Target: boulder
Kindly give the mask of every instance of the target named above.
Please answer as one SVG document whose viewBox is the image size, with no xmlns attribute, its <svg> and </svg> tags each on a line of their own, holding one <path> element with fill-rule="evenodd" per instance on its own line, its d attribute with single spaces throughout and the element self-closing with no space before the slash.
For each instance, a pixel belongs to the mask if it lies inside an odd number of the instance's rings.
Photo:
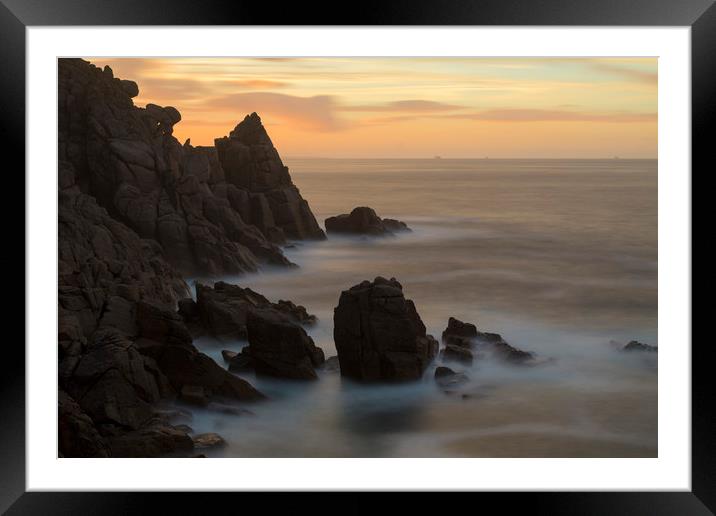
<svg viewBox="0 0 716 516">
<path fill-rule="evenodd" d="M 440 366 L 436 368 L 434 376 L 436 381 L 441 388 L 455 387 L 465 383 L 469 380 L 468 376 L 463 373 L 458 373 L 447 367 Z"/>
<path fill-rule="evenodd" d="M 437 341 L 431 336 L 426 334 L 426 329 L 416 310 L 413 302 L 404 296 L 402 286 L 395 278 L 387 279 L 378 276 L 373 282 L 365 281 L 341 293 L 338 305 L 334 311 L 334 339 L 338 353 L 342 376 L 365 382 L 418 380 L 437 352 Z"/>
<path fill-rule="evenodd" d="M 406 231 L 410 231 L 405 223 L 392 219 L 381 219 L 372 208 L 366 207 L 357 207 L 352 210 L 350 214 L 343 214 L 327 218 L 325 222 L 326 231 L 330 233 L 337 233 L 361 235 L 376 236 L 382 236 L 391 235 L 395 232 Z"/>
<path fill-rule="evenodd" d="M 308 313 L 305 307 L 297 305 L 290 301 L 281 300 L 277 303 L 272 303 L 264 296 L 248 288 L 244 288 L 220 281 L 215 283 L 213 287 L 197 284 L 197 309 L 201 323 L 208 334 L 222 340 L 247 339 L 247 313 L 257 310 L 271 311 L 284 315 L 290 320 L 298 324 L 310 325 L 316 323 L 316 317 Z"/>
<path fill-rule="evenodd" d="M 323 351 L 314 344 L 303 328 L 285 316 L 272 310 L 264 310 L 260 309 L 248 312 L 247 323 L 249 345 L 245 353 L 250 357 L 256 373 L 266 375 L 284 378 L 302 380 L 317 379 L 315 368 L 321 366 L 325 359 Z"/>
</svg>

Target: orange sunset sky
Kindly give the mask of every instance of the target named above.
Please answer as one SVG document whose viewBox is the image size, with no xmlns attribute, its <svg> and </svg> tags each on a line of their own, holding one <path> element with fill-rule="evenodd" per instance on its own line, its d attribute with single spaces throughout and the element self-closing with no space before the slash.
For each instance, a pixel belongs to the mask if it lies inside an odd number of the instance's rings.
<svg viewBox="0 0 716 516">
<path fill-rule="evenodd" d="M 657 158 L 657 58 L 341 58 L 88 58 L 98 66 L 110 65 L 116 77 L 137 81 L 140 92 L 133 102 L 142 107 L 148 103 L 174 106 L 182 113 L 182 121 L 174 127 L 174 135 L 182 142 L 189 137 L 193 145 L 212 145 L 214 138 L 226 135 L 248 112 L 258 112 L 282 157 L 429 158 L 439 155 L 445 158 L 592 158 Z"/>
</svg>

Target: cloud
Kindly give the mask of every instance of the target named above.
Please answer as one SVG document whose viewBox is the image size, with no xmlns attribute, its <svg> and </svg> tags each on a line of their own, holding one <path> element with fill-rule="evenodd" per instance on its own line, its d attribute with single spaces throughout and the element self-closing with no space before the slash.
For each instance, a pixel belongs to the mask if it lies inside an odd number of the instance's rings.
<svg viewBox="0 0 716 516">
<path fill-rule="evenodd" d="M 287 82 L 271 80 L 256 79 L 254 80 L 245 80 L 233 81 L 229 84 L 250 89 L 271 89 L 284 88 L 290 86 L 290 83 Z"/>
<path fill-rule="evenodd" d="M 617 123 L 656 121 L 657 115 L 652 113 L 594 113 L 552 109 L 491 109 L 478 112 L 454 113 L 445 114 L 433 113 L 402 115 L 373 118 L 364 122 L 368 124 L 379 125 L 414 121 L 420 119 L 445 119 L 502 122 L 572 122 L 576 121 Z"/>
<path fill-rule="evenodd" d="M 539 109 L 492 109 L 474 113 L 447 115 L 443 118 L 464 118 L 477 120 L 530 122 L 537 121 L 591 121 L 614 122 L 636 122 L 651 121 L 656 119 L 656 114 L 648 113 L 595 113 L 561 110 Z"/>
<path fill-rule="evenodd" d="M 627 68 L 609 62 L 599 61 L 588 61 L 587 63 L 595 70 L 618 76 L 629 81 L 638 82 L 649 84 L 658 84 L 658 73 L 634 68 Z"/>
<path fill-rule="evenodd" d="M 247 92 L 231 94 L 209 100 L 204 106 L 214 109 L 234 112 L 237 120 L 242 119 L 244 115 L 255 111 L 263 117 L 267 116 L 277 119 L 281 122 L 289 122 L 300 128 L 321 131 L 333 131 L 345 128 L 346 124 L 336 116 L 337 104 L 334 96 L 326 95 L 320 95 L 308 97 L 301 97 L 269 92 Z"/>
<path fill-rule="evenodd" d="M 423 113 L 450 111 L 464 109 L 463 106 L 443 103 L 434 101 L 422 100 L 401 100 L 379 105 L 368 105 L 344 106 L 340 108 L 342 111 L 357 112 L 400 112 Z"/>
</svg>

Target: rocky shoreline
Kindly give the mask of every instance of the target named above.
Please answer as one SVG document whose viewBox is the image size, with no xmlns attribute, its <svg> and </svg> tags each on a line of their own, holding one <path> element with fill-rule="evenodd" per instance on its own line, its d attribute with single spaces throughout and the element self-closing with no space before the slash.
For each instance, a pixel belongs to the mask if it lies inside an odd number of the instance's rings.
<svg viewBox="0 0 716 516">
<path fill-rule="evenodd" d="M 448 392 L 469 380 L 464 372 L 453 370 L 483 360 L 497 360 L 513 366 L 533 366 L 544 362 L 533 353 L 513 347 L 498 334 L 478 330 L 476 325 L 450 317 L 439 341 L 428 333 L 413 301 L 406 298 L 399 280 L 377 277 L 336 293 L 333 335 L 338 355 L 327 358 L 308 333 L 317 320 L 305 307 L 288 300 L 272 301 L 251 289 L 219 281 L 200 281 L 190 289 L 186 277 L 214 278 L 258 271 L 267 266 L 295 267 L 281 249 L 297 240 L 324 240 L 326 236 L 292 179 L 256 113 L 246 116 L 227 136 L 216 138 L 214 147 L 197 147 L 176 141 L 172 129 L 182 118 L 177 108 L 148 104 L 144 109 L 133 105 L 140 88 L 134 82 L 115 78 L 110 68 L 100 69 L 82 59 L 59 59 L 59 117 L 58 432 L 60 457 L 117 457 L 204 456 L 201 451 L 227 444 L 215 433 L 195 434 L 189 425 L 192 414 L 174 403 L 240 416 L 251 414 L 249 405 L 270 400 L 240 375 L 247 373 L 294 381 L 317 381 L 323 373 L 339 372 L 344 379 L 361 383 L 419 382 L 433 365 L 436 386 Z M 411 230 L 403 221 L 380 218 L 372 208 L 362 207 L 326 220 L 326 232 L 370 236 L 391 236 Z M 247 341 L 243 349 L 224 349 L 222 366 L 196 348 L 194 339 L 205 336 L 223 342 Z M 624 351 L 657 351 L 650 346 L 631 341 Z"/>
</svg>

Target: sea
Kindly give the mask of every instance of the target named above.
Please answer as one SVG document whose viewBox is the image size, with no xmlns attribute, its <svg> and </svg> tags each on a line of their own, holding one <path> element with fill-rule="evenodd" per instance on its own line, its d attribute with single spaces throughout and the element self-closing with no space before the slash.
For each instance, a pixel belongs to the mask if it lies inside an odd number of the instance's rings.
<svg viewBox="0 0 716 516">
<path fill-rule="evenodd" d="M 215 408 L 195 409 L 189 424 L 195 433 L 216 432 L 226 439 L 227 446 L 203 451 L 208 457 L 656 457 L 658 449 L 657 406 L 657 353 L 624 353 L 619 348 L 632 339 L 658 347 L 657 314 L 657 161 L 620 159 L 588 160 L 410 159 L 285 159 L 293 180 L 322 226 L 325 219 L 363 205 L 373 207 L 380 216 L 403 220 L 413 231 L 389 238 L 330 236 L 325 242 L 292 242 L 284 251 L 299 269 L 265 269 L 256 274 L 216 278 L 189 278 L 190 283 L 220 279 L 255 289 L 273 301 L 287 299 L 306 306 L 320 321 L 306 330 L 329 358 L 337 353 L 332 339 L 333 311 L 342 290 L 377 276 L 398 278 L 431 334 L 439 338 L 450 316 L 476 324 L 479 330 L 500 333 L 512 346 L 535 353 L 544 363 L 533 367 L 518 367 L 477 359 L 472 367 L 450 366 L 468 376 L 470 381 L 456 389 L 440 387 L 433 378 L 435 363 L 420 382 L 400 385 L 360 385 L 341 378 L 337 372 L 321 371 L 317 382 L 300 383 L 242 375 L 271 399 L 246 407 L 251 413 L 230 414 Z M 194 344 L 224 367 L 221 349 L 239 351 L 247 342 L 221 342 L 201 337 Z"/>
</svg>

